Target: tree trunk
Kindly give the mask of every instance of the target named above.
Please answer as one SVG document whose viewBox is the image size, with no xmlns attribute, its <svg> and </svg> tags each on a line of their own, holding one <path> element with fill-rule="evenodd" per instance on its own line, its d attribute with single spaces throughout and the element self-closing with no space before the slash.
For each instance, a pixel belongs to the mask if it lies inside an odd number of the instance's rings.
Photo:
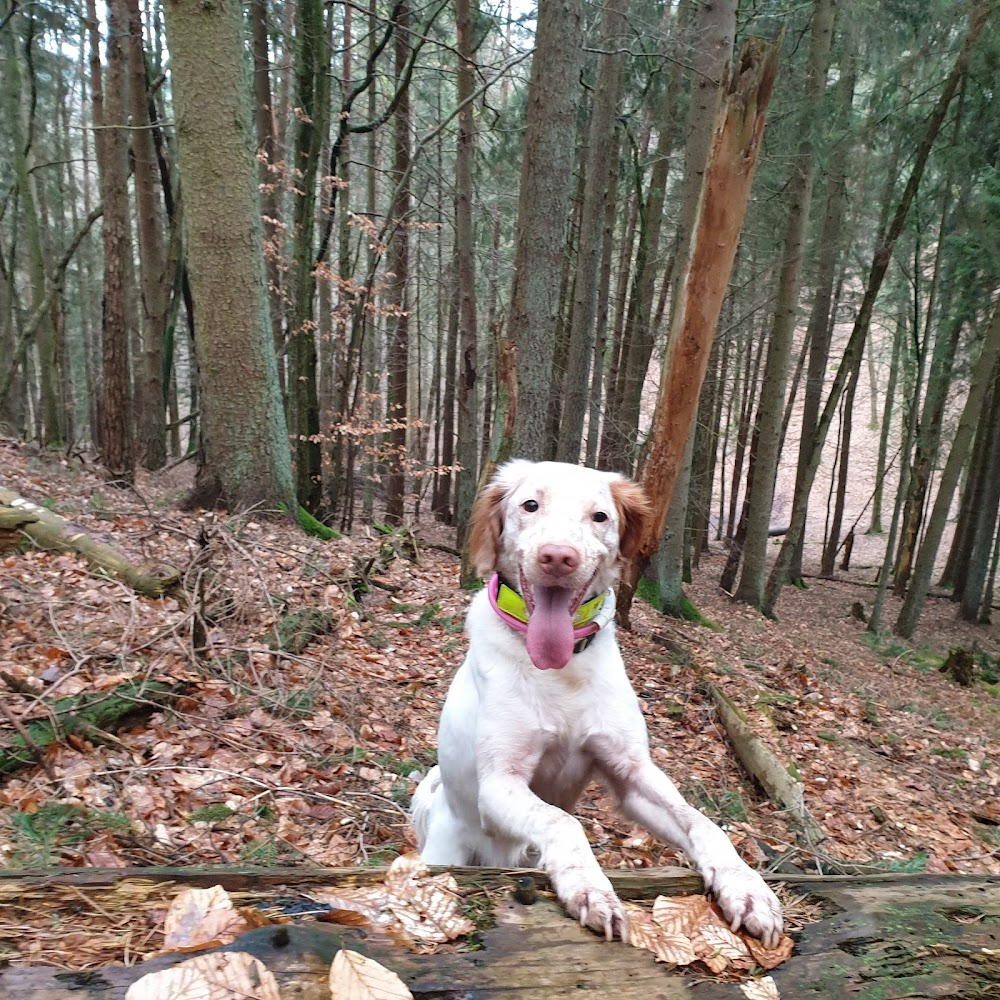
<svg viewBox="0 0 1000 1000">
<path fill-rule="evenodd" d="M 146 68 L 139 0 L 126 0 L 128 15 L 129 104 L 132 123 L 131 139 L 136 200 L 136 212 L 141 284 L 142 365 L 137 367 L 139 385 L 139 450 L 144 468 L 151 470 L 161 469 L 166 462 L 166 400 L 163 381 L 163 350 L 167 309 L 167 267 L 161 209 L 157 195 L 158 167 L 148 109 Z"/>
<path fill-rule="evenodd" d="M 569 0 L 550 0 L 539 8 L 526 116 L 515 243 L 514 274 L 509 315 L 509 337 L 516 347 L 519 409 L 514 424 L 513 450 L 517 456 L 535 459 L 543 456 L 551 377 L 565 226 L 574 151 L 574 138 L 583 19 L 581 6 Z"/>
<path fill-rule="evenodd" d="M 278 163 L 275 118 L 271 91 L 268 34 L 267 0 L 250 0 L 250 16 L 254 72 L 253 79 L 258 172 L 264 232 L 264 247 L 271 329 L 278 366 L 279 382 L 283 396 L 285 391 L 282 323 L 284 312 L 282 301 L 281 235 L 280 218 L 280 193 L 282 182 L 282 166 Z M 345 19 L 350 9 L 345 5 Z"/>
<path fill-rule="evenodd" d="M 995 379 L 985 411 L 981 419 L 977 433 L 986 436 L 989 442 L 986 452 L 983 480 L 984 486 L 982 501 L 979 506 L 972 534 L 969 563 L 962 590 L 959 613 L 964 620 L 972 622 L 977 621 L 991 559 L 998 512 L 1000 508 L 1000 475 L 996 474 L 1000 467 L 1000 383 Z"/>
<path fill-rule="evenodd" d="M 408 231 L 410 200 L 408 184 L 403 182 L 409 173 L 410 159 L 410 107 L 408 87 L 403 85 L 410 47 L 408 27 L 409 5 L 408 0 L 399 9 L 395 35 L 395 76 L 397 91 L 402 88 L 394 115 L 394 150 L 393 171 L 396 187 L 390 211 L 394 230 L 390 238 L 387 260 L 388 280 L 387 305 L 391 311 L 388 353 L 388 401 L 389 445 L 388 468 L 385 479 L 387 524 L 398 525 L 403 524 L 405 483 L 406 445 L 408 412 L 409 335 L 408 297 L 409 241 Z"/>
<path fill-rule="evenodd" d="M 101 85 L 95 23 L 92 33 L 91 65 L 96 145 L 104 210 L 104 284 L 102 338 L 101 448 L 103 462 L 114 480 L 131 484 L 134 474 L 133 418 L 129 355 L 130 334 L 129 317 L 134 313 L 129 307 L 128 298 L 132 285 L 131 270 L 133 261 L 128 191 L 128 141 L 126 127 L 126 73 L 122 42 L 127 36 L 127 13 L 123 0 L 112 0 L 108 6 L 107 68 L 106 89 Z"/>
<path fill-rule="evenodd" d="M 193 499 L 206 505 L 221 499 L 234 510 L 255 506 L 292 512 L 296 505 L 287 434 L 268 313 L 250 85 L 244 47 L 242 5 L 234 0 L 219 0 L 214 4 L 170 3 L 163 7 L 171 56 L 171 79 L 177 133 L 179 173 L 185 200 L 184 219 L 191 290 L 198 321 L 195 332 L 200 374 L 200 402 L 204 452 Z"/>
<path fill-rule="evenodd" d="M 316 326 L 314 315 L 314 267 L 317 178 L 327 106 L 329 102 L 329 69 L 323 18 L 323 0 L 298 0 L 296 23 L 296 113 L 294 156 L 295 175 L 292 218 L 293 251 L 288 276 L 288 312 L 289 372 L 287 401 L 288 429 L 292 439 L 297 501 L 312 513 L 319 509 L 322 493 L 320 468 L 319 413 L 317 378 Z"/>
<path fill-rule="evenodd" d="M 792 551 L 803 534 L 809 493 L 820 463 L 823 445 L 850 371 L 864 349 L 875 301 L 885 276 L 894 246 L 901 232 L 929 155 L 959 83 L 965 73 L 971 51 L 983 27 L 988 5 L 980 1 L 974 8 L 968 29 L 955 64 L 947 80 L 916 151 L 911 172 L 884 240 L 877 245 L 865 290 L 845 352 L 818 423 L 812 451 L 801 482 L 797 481 L 792 508 L 791 522 L 768 580 L 762 610 L 771 615 L 786 577 Z"/>
<path fill-rule="evenodd" d="M 672 152 L 677 144 L 678 100 L 682 78 L 680 60 L 674 59 L 657 111 L 658 141 L 640 226 L 640 235 L 622 345 L 622 357 L 614 408 L 608 415 L 601 451 L 601 467 L 629 473 L 634 465 L 641 406 L 642 391 L 655 340 L 651 319 L 656 279 L 662 276 L 669 283 L 671 275 L 662 273 L 660 250 L 664 202 Z M 731 54 L 732 42 L 728 29 L 732 0 L 704 7 L 712 35 L 706 50 L 713 59 L 726 58 Z M 670 42 L 672 53 L 680 52 L 687 37 L 688 20 L 691 3 L 681 2 Z"/>
<path fill-rule="evenodd" d="M 591 112 L 583 203 L 581 207 L 579 239 L 563 404 L 556 455 L 557 460 L 575 463 L 579 460 L 588 395 L 588 375 L 594 353 L 594 324 L 599 285 L 598 277 L 604 240 L 604 211 L 607 198 L 607 180 L 617 147 L 615 118 L 620 90 L 623 44 L 629 0 L 611 0 L 601 12 L 600 63 Z"/>
<path fill-rule="evenodd" d="M 890 431 L 896 391 L 903 353 L 905 332 L 905 322 L 903 316 L 897 316 L 893 339 L 889 374 L 886 387 L 880 434 L 876 474 L 876 485 L 872 503 L 872 518 L 867 534 L 882 534 L 882 519 L 883 492 Z"/>
<path fill-rule="evenodd" d="M 973 376 L 965 406 L 940 480 L 933 510 L 915 563 L 912 580 L 893 631 L 904 638 L 912 637 L 925 599 L 952 499 L 976 426 L 980 421 L 981 409 L 988 388 L 996 376 L 997 363 L 1000 356 L 1000 304 L 995 310 L 978 362 L 973 368 Z M 982 421 L 984 429 L 989 421 Z"/>
<path fill-rule="evenodd" d="M 612 151 L 608 166 L 608 174 L 605 184 L 604 216 L 598 296 L 597 300 L 593 360 L 591 365 L 586 449 L 586 464 L 591 467 L 596 466 L 599 441 L 603 392 L 607 353 L 607 338 L 611 292 L 611 274 L 615 228 L 617 216 L 618 168 L 621 129 L 616 128 L 612 142 Z"/>
<path fill-rule="evenodd" d="M 809 59 L 805 89 L 801 139 L 788 190 L 790 202 L 773 326 L 770 335 L 758 414 L 758 442 L 752 488 L 749 498 L 749 515 L 742 573 L 734 598 L 759 609 L 763 604 L 769 529 L 779 457 L 779 442 L 788 360 L 797 319 L 800 266 L 809 216 L 814 172 L 813 132 L 817 125 L 816 118 L 824 91 L 833 30 L 834 0 L 815 0 Z"/>
<path fill-rule="evenodd" d="M 458 69 L 456 98 L 459 105 L 457 143 L 455 157 L 455 249 L 459 310 L 460 371 L 458 377 L 458 426 L 457 455 L 460 468 L 456 477 L 456 503 L 455 507 L 458 547 L 463 548 L 477 484 L 480 431 L 477 402 L 477 324 L 472 207 L 475 142 L 473 110 L 471 99 L 474 91 L 472 22 L 469 0 L 455 0 Z M 475 573 L 467 566 L 463 583 L 471 584 Z"/>
<path fill-rule="evenodd" d="M 640 477 L 653 506 L 637 556 L 624 575 L 619 606 L 619 620 L 626 626 L 637 580 L 658 544 L 684 454 L 738 242 L 764 127 L 764 117 L 771 93 L 777 62 L 777 48 L 752 38 L 743 45 L 721 97 L 714 137 L 704 175 L 698 215 L 693 230 L 693 247 L 668 344 L 667 356 L 651 427 L 650 445 Z"/>
<path fill-rule="evenodd" d="M 32 143 L 25 124 L 25 111 L 29 104 L 28 95 L 23 93 L 21 75 L 21 55 L 18 51 L 19 35 L 16 23 L 7 24 L 1 32 L 6 68 L 4 112 L 10 127 L 10 148 L 13 154 L 14 182 L 27 252 L 30 294 L 30 314 L 37 312 L 46 295 L 45 260 L 39 211 L 29 157 Z M 56 332 L 50 312 L 47 308 L 40 316 L 37 332 L 42 428 L 41 443 L 57 447 L 62 443 L 56 382 L 55 343 Z M 13 274 L 8 285 L 12 321 L 16 310 L 16 285 Z M 12 366 L 18 364 L 19 350 L 9 358 Z M 11 371 L 10 385 L 14 382 L 15 372 Z M 34 80 L 29 90 L 34 94 Z M 25 12 L 27 17 L 32 17 L 30 10 Z"/>
<path fill-rule="evenodd" d="M 855 55 L 856 31 L 853 18 L 848 26 L 836 95 L 836 118 L 833 131 L 840 136 L 840 147 L 833 147 L 827 183 L 826 206 L 819 243 L 816 287 L 806 334 L 809 349 L 796 479 L 804 476 L 813 445 L 830 351 L 831 307 L 838 259 L 842 252 L 841 239 L 847 199 L 846 177 L 850 156 L 846 147 L 857 72 Z M 794 582 L 801 583 L 803 546 L 801 539 L 793 552 L 788 576 Z"/>
</svg>

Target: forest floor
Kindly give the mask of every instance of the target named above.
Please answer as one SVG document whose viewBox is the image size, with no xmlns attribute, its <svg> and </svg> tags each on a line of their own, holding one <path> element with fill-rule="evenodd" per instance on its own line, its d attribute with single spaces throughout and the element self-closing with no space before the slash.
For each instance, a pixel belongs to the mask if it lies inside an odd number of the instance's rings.
<svg viewBox="0 0 1000 1000">
<path fill-rule="evenodd" d="M 0 865 L 10 868 L 234 863 L 351 865 L 386 863 L 413 843 L 405 812 L 415 781 L 433 761 L 440 704 L 466 647 L 461 625 L 470 595 L 460 589 L 451 533 L 426 518 L 415 526 L 416 559 L 401 541 L 360 526 L 350 538 L 328 542 L 306 537 L 289 522 L 178 509 L 190 473 L 183 467 L 156 476 L 141 474 L 134 492 L 109 488 L 96 468 L 0 440 L 0 484 L 65 516 L 136 560 L 166 560 L 185 574 L 182 590 L 160 600 L 143 597 L 74 556 L 32 549 L 0 554 L 0 660 L 6 716 L 0 719 L 0 754 L 14 733 L 10 720 L 44 718 L 53 700 L 111 688 L 133 678 L 185 684 L 181 699 L 112 733 L 75 734 L 45 750 L 43 763 L 10 773 L 0 784 Z M 800 590 L 785 587 L 773 622 L 730 600 L 716 586 L 725 552 L 717 542 L 698 570 L 688 595 L 716 629 L 665 619 L 637 601 L 631 631 L 619 637 L 646 716 L 654 756 L 693 803 L 721 823 L 749 862 L 766 868 L 784 860 L 806 871 L 1000 873 L 1000 627 L 963 624 L 948 599 L 930 598 L 913 642 L 868 635 L 850 606 L 873 599 L 871 568 Z M 829 838 L 809 847 L 796 842 L 793 826 L 742 771 L 698 682 L 712 680 L 743 708 L 753 729 L 804 782 L 806 805 Z M 578 810 L 600 861 L 608 867 L 639 868 L 681 862 L 677 854 L 617 817 L 596 787 Z M 310 607 L 329 611 L 334 627 L 299 653 L 275 653 L 267 644 L 280 618 Z M 938 670 L 951 646 L 978 649 L 978 677 L 963 689 Z M 349 579 L 395 544 L 398 551 L 369 593 L 352 602 Z M 204 652 L 195 653 L 192 626 L 199 590 L 210 618 Z M 892 622 L 899 606 L 890 595 L 884 621 Z"/>
</svg>

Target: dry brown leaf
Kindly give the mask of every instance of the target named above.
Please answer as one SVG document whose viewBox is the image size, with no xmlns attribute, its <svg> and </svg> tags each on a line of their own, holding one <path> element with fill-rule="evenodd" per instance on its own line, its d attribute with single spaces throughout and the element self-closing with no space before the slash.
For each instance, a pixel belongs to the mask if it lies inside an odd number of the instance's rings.
<svg viewBox="0 0 1000 1000">
<path fill-rule="evenodd" d="M 392 936 L 398 942 L 409 947 L 416 942 L 443 943 L 475 930 L 475 925 L 460 913 L 457 883 L 449 873 L 430 877 L 426 866 L 415 853 L 396 858 L 387 874 L 384 886 L 361 887 L 356 889 L 344 888 L 310 893 L 312 898 L 337 910 L 353 912 Z M 333 922 L 347 922 L 342 919 Z"/>
<path fill-rule="evenodd" d="M 692 936 L 692 944 L 698 957 L 716 973 L 720 972 L 729 967 L 745 970 L 752 968 L 754 961 L 749 949 L 743 940 L 727 927 L 714 912 L 710 911 L 711 917 L 699 924 L 696 934 Z"/>
<path fill-rule="evenodd" d="M 634 947 L 647 950 L 653 953 L 657 960 L 678 966 L 685 966 L 697 961 L 697 956 L 689 939 L 682 935 L 670 934 L 654 921 L 651 915 L 643 910 L 628 908 L 627 913 L 629 942 Z"/>
<path fill-rule="evenodd" d="M 336 955 L 331 965 L 329 983 L 333 1000 L 412 1000 L 412 995 L 398 975 L 372 959 L 353 951 L 341 950 Z"/>
<path fill-rule="evenodd" d="M 240 952 L 217 952 L 190 959 L 170 969 L 148 974 L 131 985 L 124 1000 L 280 1000 L 278 985 L 273 975 L 259 960 L 248 954 Z"/>
<path fill-rule="evenodd" d="M 794 948 L 794 941 L 786 934 L 780 940 L 778 946 L 772 949 L 768 949 L 756 938 L 740 934 L 749 949 L 757 965 L 766 970 L 774 969 L 790 957 Z"/>
<path fill-rule="evenodd" d="M 740 984 L 740 989 L 749 1000 L 781 1000 L 776 984 L 770 975 L 744 983 Z"/>
<path fill-rule="evenodd" d="M 164 934 L 164 951 L 190 949 L 215 943 L 228 944 L 249 927 L 249 922 L 234 907 L 228 894 L 222 886 L 218 885 L 207 889 L 185 889 L 176 896 L 171 903 L 165 919 Z"/>
<path fill-rule="evenodd" d="M 659 896 L 654 902 L 652 914 L 655 921 L 669 934 L 691 937 L 695 929 L 711 910 L 711 904 L 705 896 L 691 895 L 692 896 L 674 897 Z"/>
<path fill-rule="evenodd" d="M 317 915 L 317 920 L 345 926 L 366 927 L 371 927 L 371 919 L 365 914 L 355 910 L 343 909 L 332 909 Z"/>
</svg>

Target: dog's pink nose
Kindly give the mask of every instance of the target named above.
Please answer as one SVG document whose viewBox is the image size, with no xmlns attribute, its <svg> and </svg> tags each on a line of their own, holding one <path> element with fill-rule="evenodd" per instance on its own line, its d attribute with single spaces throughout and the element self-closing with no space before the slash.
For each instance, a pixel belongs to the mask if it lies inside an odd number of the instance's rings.
<svg viewBox="0 0 1000 1000">
<path fill-rule="evenodd" d="M 537 560 L 540 567 L 545 573 L 554 576 L 567 576 L 576 570 L 580 564 L 580 556 L 577 550 L 570 545 L 545 544 L 538 551 Z"/>
</svg>

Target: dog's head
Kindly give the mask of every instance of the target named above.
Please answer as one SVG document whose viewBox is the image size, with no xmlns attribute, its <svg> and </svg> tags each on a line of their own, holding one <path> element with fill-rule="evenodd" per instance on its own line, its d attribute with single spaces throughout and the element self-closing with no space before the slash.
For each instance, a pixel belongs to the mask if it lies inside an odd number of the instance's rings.
<svg viewBox="0 0 1000 1000">
<path fill-rule="evenodd" d="M 641 487 L 619 475 L 562 463 L 515 460 L 503 465 L 477 499 L 473 509 L 470 528 L 470 553 L 478 572 L 485 575 L 498 571 L 507 583 L 521 592 L 529 611 L 529 653 L 532 647 L 531 631 L 551 630 L 551 645 L 563 650 L 572 631 L 572 616 L 583 601 L 605 590 L 616 581 L 622 562 L 634 556 L 641 541 L 650 504 Z"/>
</svg>

